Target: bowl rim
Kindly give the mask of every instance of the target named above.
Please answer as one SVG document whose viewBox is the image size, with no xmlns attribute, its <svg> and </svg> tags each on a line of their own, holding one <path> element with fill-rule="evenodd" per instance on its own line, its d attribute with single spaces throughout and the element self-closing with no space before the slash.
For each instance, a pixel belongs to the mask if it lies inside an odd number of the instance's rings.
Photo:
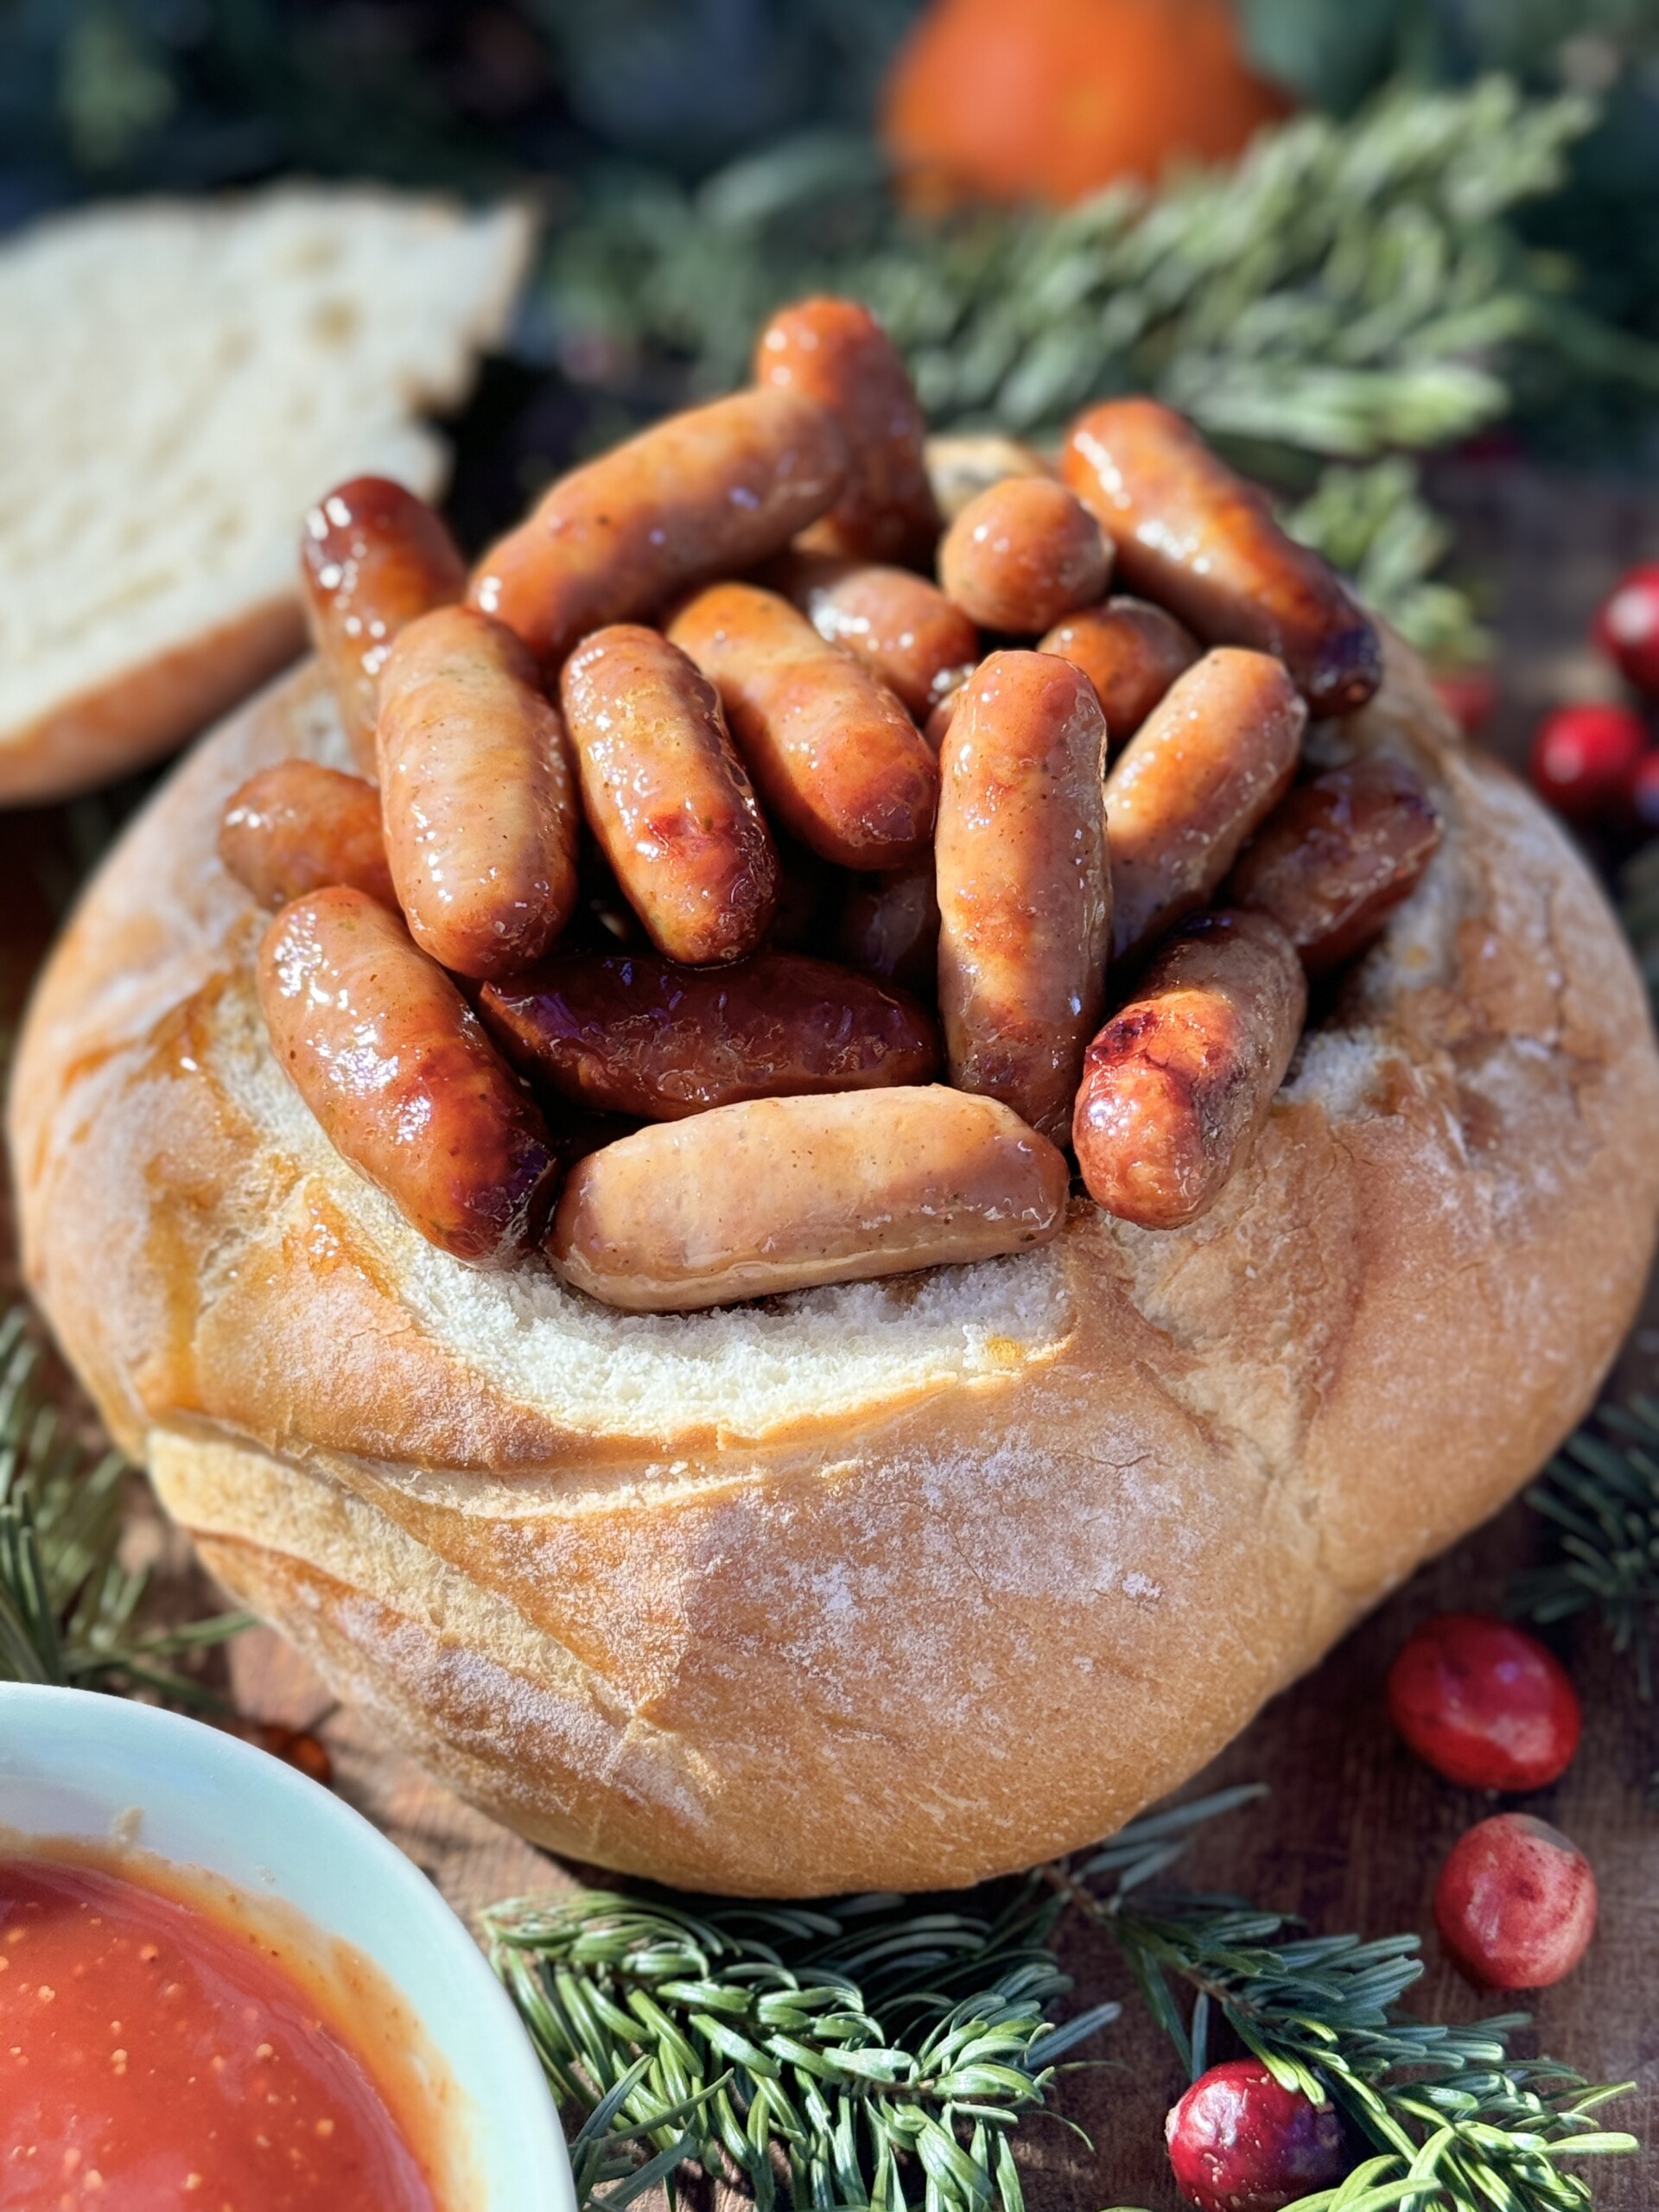
<svg viewBox="0 0 1659 2212">
<path fill-rule="evenodd" d="M 274 1895 L 325 1934 L 358 1945 L 398 1990 L 472 2103 L 473 2137 L 483 2171 L 498 2129 L 512 2134 L 516 2160 L 509 2199 L 493 2181 L 481 2204 L 455 2205 L 452 2212 L 577 2212 L 569 2156 L 555 2106 L 529 2035 L 472 1935 L 432 1881 L 368 1819 L 330 1789 L 232 1733 L 162 1707 L 73 1687 L 0 1681 L 0 1824 L 23 1836 L 94 1838 L 91 1826 L 35 1827 L 10 1815 L 8 1784 L 29 1780 L 62 1786 L 108 1806 L 101 1842 L 132 1802 L 130 1784 L 103 1777 L 99 1752 L 113 1745 L 147 1753 L 144 1788 L 154 1792 L 157 1821 L 166 1802 L 183 1824 L 202 1815 L 202 1787 L 219 1800 L 275 1801 L 289 1835 L 301 1826 L 335 1865 L 349 1859 L 397 1905 L 411 1951 L 436 1952 L 466 1991 L 467 2027 L 488 2056 L 463 2084 L 451 2053 L 455 2024 L 434 2018 L 410 1993 L 395 1964 L 344 1915 L 321 1915 L 270 1872 L 261 1890 L 245 1873 L 156 1843 L 140 1831 L 137 1845 L 186 1872 L 198 1866 L 253 1895 Z"/>
</svg>

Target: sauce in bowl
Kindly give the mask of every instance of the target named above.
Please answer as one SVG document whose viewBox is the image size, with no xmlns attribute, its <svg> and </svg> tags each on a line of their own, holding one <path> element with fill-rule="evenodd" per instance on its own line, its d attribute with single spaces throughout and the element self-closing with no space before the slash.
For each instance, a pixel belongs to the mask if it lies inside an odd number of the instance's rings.
<svg viewBox="0 0 1659 2212">
<path fill-rule="evenodd" d="M 191 1877 L 144 1854 L 67 1849 L 0 1856 L 0 2207 L 6 2212 L 154 2212 L 162 2205 L 205 2212 L 445 2212 L 421 2138 L 443 2086 L 423 2069 L 419 2032 L 366 1958 L 338 1943 L 321 1959 L 304 1939 L 308 1924 L 207 1877 Z"/>
</svg>

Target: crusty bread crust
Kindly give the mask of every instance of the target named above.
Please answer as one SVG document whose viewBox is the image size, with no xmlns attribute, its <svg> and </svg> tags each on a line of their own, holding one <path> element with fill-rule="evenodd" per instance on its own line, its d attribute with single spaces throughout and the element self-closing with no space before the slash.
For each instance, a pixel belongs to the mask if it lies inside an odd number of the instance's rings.
<svg viewBox="0 0 1659 2212">
<path fill-rule="evenodd" d="M 222 799 L 253 767 L 293 749 L 344 761 L 334 711 L 309 664 L 244 711 L 187 760 L 105 864 L 52 959 L 27 1023 L 10 1107 L 29 1275 L 72 1359 L 209 1563 L 429 1766 L 525 1834 L 581 1857 L 684 1885 L 779 1894 L 964 1883 L 1092 1840 L 1186 1777 L 1401 1577 L 1505 1500 L 1586 1407 L 1639 1296 L 1659 1206 L 1659 1070 L 1642 987 L 1595 884 L 1555 826 L 1500 769 L 1464 750 L 1409 655 L 1394 648 L 1384 694 L 1358 718 L 1314 733 L 1314 750 L 1393 749 L 1427 776 L 1449 830 L 1429 876 L 1310 1034 L 1249 1160 L 1206 1218 L 1172 1234 L 1135 1231 L 1078 1200 L 1058 1244 L 1015 1259 L 687 1317 L 631 1317 L 595 1308 L 540 1268 L 486 1280 L 432 1252 L 330 1152 L 270 1060 L 248 983 L 259 920 L 213 857 Z"/>
</svg>

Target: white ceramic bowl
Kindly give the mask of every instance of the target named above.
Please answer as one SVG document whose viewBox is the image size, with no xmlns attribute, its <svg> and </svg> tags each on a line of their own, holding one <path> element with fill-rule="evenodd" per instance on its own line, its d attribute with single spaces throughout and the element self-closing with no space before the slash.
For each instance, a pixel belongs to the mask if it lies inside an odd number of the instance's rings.
<svg viewBox="0 0 1659 2212">
<path fill-rule="evenodd" d="M 29 1835 L 68 1837 L 104 1843 L 124 1819 L 128 1839 L 168 1860 L 221 1876 L 252 1898 L 276 1897 L 367 1955 L 404 1999 L 458 2088 L 473 2199 L 452 2212 L 576 2212 L 569 2164 L 551 2099 L 532 2048 L 508 1999 L 462 1924 L 426 1878 L 363 1817 L 297 1771 L 226 1733 L 165 1711 L 79 1690 L 0 1683 L 0 1826 Z M 130 1832 L 134 1808 L 143 1816 L 136 1836 Z"/>
</svg>

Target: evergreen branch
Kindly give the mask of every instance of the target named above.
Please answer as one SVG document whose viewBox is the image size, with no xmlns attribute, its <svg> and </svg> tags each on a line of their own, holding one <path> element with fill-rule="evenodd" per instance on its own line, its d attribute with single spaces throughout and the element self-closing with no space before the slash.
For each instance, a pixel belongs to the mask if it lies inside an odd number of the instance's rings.
<svg viewBox="0 0 1659 2212">
<path fill-rule="evenodd" d="M 1639 1693 L 1645 1701 L 1654 1695 L 1654 1632 L 1659 1626 L 1659 1404 L 1638 1395 L 1626 1407 L 1605 1405 L 1569 1439 L 1526 1497 L 1550 1524 L 1556 1548 L 1554 1559 L 1516 1576 L 1510 1592 L 1514 1609 L 1544 1625 L 1595 1608 L 1617 1650 L 1631 1656 Z"/>
</svg>

